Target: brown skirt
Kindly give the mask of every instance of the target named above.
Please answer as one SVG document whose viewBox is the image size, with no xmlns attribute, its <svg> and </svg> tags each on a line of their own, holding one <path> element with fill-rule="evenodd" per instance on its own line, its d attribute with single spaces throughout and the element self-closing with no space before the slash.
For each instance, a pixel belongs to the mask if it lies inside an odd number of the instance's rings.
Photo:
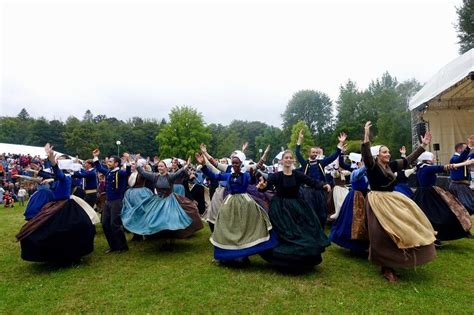
<svg viewBox="0 0 474 315">
<path fill-rule="evenodd" d="M 400 249 L 381 226 L 371 209 L 369 202 L 366 202 L 369 236 L 370 245 L 369 250 L 369 260 L 373 263 L 381 266 L 395 268 L 408 268 L 427 263 L 431 261 L 436 257 L 436 253 L 434 244 L 412 248 L 404 249 Z"/>
<path fill-rule="evenodd" d="M 189 237 L 199 230 L 204 227 L 196 204 L 191 200 L 183 196 L 175 194 L 175 196 L 181 206 L 188 216 L 192 219 L 192 223 L 188 227 L 183 230 L 178 230 L 173 232 L 177 238 L 185 238 Z"/>
</svg>

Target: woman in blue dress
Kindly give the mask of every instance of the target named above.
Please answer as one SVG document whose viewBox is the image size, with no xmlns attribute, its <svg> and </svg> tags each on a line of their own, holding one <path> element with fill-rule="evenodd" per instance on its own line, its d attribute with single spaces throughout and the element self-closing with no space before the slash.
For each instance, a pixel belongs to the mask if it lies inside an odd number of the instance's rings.
<svg viewBox="0 0 474 315">
<path fill-rule="evenodd" d="M 331 227 L 331 232 L 329 236 L 330 241 L 335 243 L 340 246 L 348 249 L 356 253 L 361 253 L 367 251 L 369 247 L 368 237 L 366 224 L 365 205 L 365 196 L 367 195 L 369 183 L 366 174 L 366 170 L 361 161 L 362 155 L 351 153 L 357 161 L 357 166 L 351 172 L 350 180 L 352 187 L 345 199 L 338 217 Z"/>
<path fill-rule="evenodd" d="M 173 183 L 178 177 L 183 176 L 187 168 L 187 164 L 175 173 L 169 173 L 165 163 L 161 160 L 158 164 L 158 174 L 145 170 L 142 165 L 137 166 L 137 171 L 142 180 L 138 178 L 133 188 L 126 191 L 124 198 L 124 204 L 122 210 L 122 221 L 125 228 L 134 234 L 143 235 L 152 235 L 163 232 L 168 236 L 181 238 L 185 238 L 190 236 L 203 227 L 196 205 L 190 200 L 173 192 Z M 144 186 L 144 180 L 148 180 L 153 182 L 157 193 L 155 194 L 149 189 Z"/>
</svg>

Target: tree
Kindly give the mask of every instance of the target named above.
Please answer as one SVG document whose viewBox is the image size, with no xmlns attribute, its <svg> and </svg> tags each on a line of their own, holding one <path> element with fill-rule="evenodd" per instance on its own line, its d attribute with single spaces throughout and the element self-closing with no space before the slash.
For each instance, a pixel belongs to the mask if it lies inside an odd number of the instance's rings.
<svg viewBox="0 0 474 315">
<path fill-rule="evenodd" d="M 309 127 L 312 136 L 314 137 L 318 144 L 324 145 L 327 141 L 329 134 L 331 134 L 334 126 L 333 121 L 332 106 L 332 102 L 326 94 L 318 91 L 310 90 L 301 90 L 293 95 L 287 106 L 285 111 L 282 115 L 284 131 L 287 135 L 294 124 L 301 120 Z"/>
<path fill-rule="evenodd" d="M 93 114 L 92 113 L 88 108 L 83 117 L 83 121 L 90 122 L 92 122 L 94 118 Z"/>
<path fill-rule="evenodd" d="M 18 115 L 17 116 L 19 119 L 25 121 L 31 119 L 31 117 L 25 108 L 22 108 L 22 109 Z"/>
<path fill-rule="evenodd" d="M 276 127 L 268 126 L 263 132 L 263 133 L 255 138 L 255 144 L 256 148 L 260 149 L 265 150 L 266 146 L 270 145 L 271 147 L 267 163 L 271 162 L 272 159 L 280 152 L 282 147 L 286 149 L 286 142 L 283 136 L 282 130 Z M 260 152 L 257 159 L 261 157 L 261 153 Z"/>
<path fill-rule="evenodd" d="M 459 41 L 460 46 L 459 50 L 461 54 L 465 53 L 474 47 L 474 0 L 464 0 L 462 6 L 455 9 L 458 16 L 458 22 L 456 26 L 457 34 Z"/>
<path fill-rule="evenodd" d="M 292 127 L 291 131 L 290 144 L 289 142 L 288 147 L 291 151 L 295 149 L 296 145 L 301 129 L 303 129 L 303 134 L 304 136 L 303 141 L 301 144 L 301 152 L 303 153 L 308 152 L 310 148 L 315 146 L 315 144 L 309 128 L 305 123 L 304 121 L 299 121 L 294 125 Z"/>
<path fill-rule="evenodd" d="M 207 143 L 211 138 L 209 131 L 204 124 L 202 114 L 197 112 L 197 110 L 187 106 L 176 107 L 175 106 L 171 111 L 169 115 L 169 122 L 161 128 L 158 134 L 157 139 L 159 143 L 159 153 L 162 158 L 173 157 L 187 158 L 189 156 L 193 156 L 199 149 L 200 143 Z"/>
</svg>

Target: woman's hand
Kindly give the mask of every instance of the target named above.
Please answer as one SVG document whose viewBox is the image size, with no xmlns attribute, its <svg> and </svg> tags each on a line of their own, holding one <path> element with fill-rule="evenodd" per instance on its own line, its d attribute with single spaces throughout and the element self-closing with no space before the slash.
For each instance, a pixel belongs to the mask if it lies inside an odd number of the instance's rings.
<svg viewBox="0 0 474 315">
<path fill-rule="evenodd" d="M 261 176 L 260 179 L 259 183 L 256 186 L 257 189 L 265 189 L 267 187 L 267 183 L 264 178 L 265 177 Z"/>
<path fill-rule="evenodd" d="M 367 121 L 365 124 L 364 129 L 364 143 L 370 142 L 370 129 L 372 126 L 371 121 Z"/>
<path fill-rule="evenodd" d="M 421 137 L 421 143 L 423 147 L 424 147 L 428 146 L 431 141 L 432 137 L 432 136 L 431 132 L 427 131 L 423 137 Z"/>
<path fill-rule="evenodd" d="M 195 156 L 196 161 L 200 164 L 203 165 L 205 164 L 205 161 L 203 155 L 202 155 L 198 153 L 196 153 Z"/>
</svg>

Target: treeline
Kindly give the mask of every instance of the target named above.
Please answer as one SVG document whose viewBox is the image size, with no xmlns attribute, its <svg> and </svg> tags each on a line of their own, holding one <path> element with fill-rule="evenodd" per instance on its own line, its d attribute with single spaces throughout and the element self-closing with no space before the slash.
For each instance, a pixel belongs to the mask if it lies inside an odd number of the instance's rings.
<svg viewBox="0 0 474 315">
<path fill-rule="evenodd" d="M 205 123 L 202 116 L 196 109 L 186 106 L 176 107 L 171 110 L 168 120 L 145 119 L 137 117 L 124 121 L 102 115 L 95 115 L 88 109 L 81 119 L 71 116 L 66 121 L 54 120 L 49 121 L 42 117 L 33 119 L 24 108 L 16 117 L 0 117 L 0 142 L 42 146 L 47 142 L 53 143 L 56 150 L 85 158 L 90 156 L 93 149 L 99 147 L 104 154 L 109 155 L 124 151 L 140 153 L 144 156 L 158 155 L 162 157 L 178 156 L 185 157 L 197 151 L 201 142 L 208 144 L 208 151 L 216 157 L 229 156 L 230 152 L 241 147 L 244 142 L 248 142 L 247 157 L 258 159 L 269 143 L 272 147 L 271 157 L 275 156 L 282 148 L 293 147 L 300 129 L 306 128 L 304 146 L 319 145 L 328 153 L 334 150 L 339 132 L 343 131 L 349 134 L 349 151 L 355 151 L 359 149 L 363 123 L 369 119 L 373 122 L 376 135 L 375 142 L 387 144 L 395 153 L 403 145 L 411 149 L 411 133 L 410 114 L 407 108 L 409 98 L 422 87 L 416 80 L 400 82 L 386 72 L 382 77 L 371 82 L 367 89 L 362 90 L 357 87 L 356 83 L 350 80 L 340 87 L 340 93 L 335 105 L 325 93 L 312 90 L 303 90 L 295 93 L 282 114 L 283 124 L 281 129 L 259 121 L 248 121 L 234 120 L 228 125 Z"/>
</svg>

